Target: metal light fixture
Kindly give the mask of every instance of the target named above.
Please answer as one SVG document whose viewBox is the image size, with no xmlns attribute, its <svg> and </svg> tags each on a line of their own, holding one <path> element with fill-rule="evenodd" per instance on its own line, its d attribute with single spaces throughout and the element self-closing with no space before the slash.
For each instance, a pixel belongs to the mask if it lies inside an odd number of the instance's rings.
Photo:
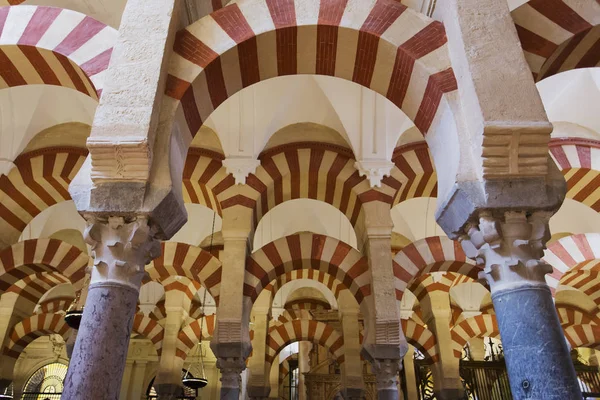
<svg viewBox="0 0 600 400">
<path fill-rule="evenodd" d="M 203 298 L 201 305 L 201 321 L 199 343 L 197 350 L 199 357 L 199 362 L 202 376 L 199 378 L 194 377 L 189 373 L 189 369 L 187 370 L 185 375 L 182 380 L 183 385 L 189 388 L 196 390 L 206 387 L 208 383 L 205 372 L 202 348 L 202 335 L 204 323 L 206 317 L 205 312 L 206 297 L 207 291 L 205 287 Z M 212 228 L 210 242 L 209 251 L 212 255 L 215 226 L 216 211 L 213 215 Z"/>
<path fill-rule="evenodd" d="M 87 283 L 87 279 L 83 286 L 80 290 L 76 292 L 76 295 L 73 301 L 67 310 L 64 319 L 68 326 L 73 329 L 78 330 L 80 325 L 83 313 L 83 307 L 79 308 L 78 307 L 80 300 L 81 292 L 88 282 Z"/>
</svg>

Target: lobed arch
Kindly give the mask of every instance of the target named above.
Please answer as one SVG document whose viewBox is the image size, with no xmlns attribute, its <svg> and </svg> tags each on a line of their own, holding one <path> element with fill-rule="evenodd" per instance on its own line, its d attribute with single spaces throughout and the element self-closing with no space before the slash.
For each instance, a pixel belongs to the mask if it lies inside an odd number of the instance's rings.
<svg viewBox="0 0 600 400">
<path fill-rule="evenodd" d="M 48 272 L 57 272 L 65 276 L 76 287 L 82 286 L 86 271 L 90 260 L 89 256 L 78 248 L 68 243 L 55 239 L 34 239 L 20 242 L 0 251 L 0 291 L 4 291 L 21 279 L 33 274 Z"/>
<path fill-rule="evenodd" d="M 393 265 L 396 284 L 396 296 L 397 300 L 401 300 L 404 292 L 411 280 L 422 274 L 427 274 L 433 272 L 452 272 L 468 276 L 473 279 L 477 279 L 479 273 L 482 269 L 467 258 L 459 243 L 444 236 L 437 236 L 421 239 L 406 246 L 396 254 L 393 260 Z"/>
<path fill-rule="evenodd" d="M 396 193 L 393 200 L 392 207 L 408 199 L 422 197 L 437 197 L 437 176 L 429 149 L 427 143 L 423 141 L 400 146 L 395 149 L 392 157 L 392 161 L 396 166 L 389 177 L 385 177 L 382 182 L 396 189 Z"/>
<path fill-rule="evenodd" d="M 6 175 L 0 175 L 0 248 L 15 243 L 25 228 L 40 212 L 57 203 L 71 199 L 68 190 L 68 186 L 83 163 L 87 154 L 87 149 L 73 147 L 52 147 L 32 151 L 20 155 L 14 160 L 15 167 Z"/>
<path fill-rule="evenodd" d="M 16 361 L 27 345 L 39 337 L 51 334 L 58 334 L 65 338 L 70 328 L 64 320 L 64 314 L 36 314 L 15 325 L 10 335 L 10 341 L 3 350 L 3 354 Z"/>
<path fill-rule="evenodd" d="M 494 337 L 499 338 L 499 329 L 495 315 L 483 314 L 469 318 L 468 318 L 451 328 L 451 334 L 453 353 L 456 358 L 460 358 L 464 347 L 467 342 L 473 338 L 488 337 Z"/>
<path fill-rule="evenodd" d="M 432 364 L 436 363 L 439 359 L 439 355 L 437 351 L 437 340 L 434 334 L 423 325 L 411 319 L 402 319 L 401 322 L 403 332 L 408 342 L 419 350 L 426 358 L 426 360 Z"/>
<path fill-rule="evenodd" d="M 339 280 L 353 295 L 359 304 L 371 294 L 370 281 L 367 258 L 347 244 L 331 237 L 309 233 L 300 233 L 279 239 L 267 244 L 247 258 L 244 285 L 244 294 L 253 303 L 264 288 L 268 286 L 270 282 L 292 271 L 299 270 L 311 270 L 325 272 Z"/>
<path fill-rule="evenodd" d="M 176 356 L 177 357 L 185 361 L 188 355 L 189 351 L 199 344 L 201 336 L 204 339 L 212 337 L 214 333 L 216 321 L 216 315 L 212 314 L 204 317 L 204 324 L 201 328 L 202 322 L 202 318 L 193 321 L 182 328 L 179 332 L 177 337 Z"/>
<path fill-rule="evenodd" d="M 71 283 L 69 279 L 60 273 L 56 272 L 44 272 L 27 276 L 11 285 L 4 293 L 16 293 L 32 311 L 46 293 L 60 284 Z"/>
<path fill-rule="evenodd" d="M 600 326 L 588 324 L 577 325 L 566 327 L 564 331 L 565 336 L 572 348 L 585 347 L 596 349 L 600 348 Z"/>
<path fill-rule="evenodd" d="M 177 276 L 186 277 L 192 281 L 198 281 L 202 286 L 206 288 L 218 305 L 221 280 L 221 262 L 212 254 L 198 247 L 184 243 L 174 242 L 161 242 L 161 255 L 152 262 L 146 269 L 149 277 L 144 282 L 152 281 L 162 282 L 173 276 Z"/>
<path fill-rule="evenodd" d="M 268 366 L 272 365 L 275 361 L 278 354 L 284 347 L 291 343 L 299 341 L 309 341 L 324 346 L 339 364 L 344 363 L 344 341 L 342 336 L 330 325 L 325 323 L 312 320 L 296 320 L 277 326 L 274 330 L 270 331 L 267 340 L 267 350 L 265 356 L 265 360 Z"/>
<path fill-rule="evenodd" d="M 600 141 L 590 139 L 576 138 L 563 138 L 559 139 L 552 139 L 549 145 L 550 153 L 553 159 L 565 177 L 567 184 L 567 192 L 566 197 L 582 203 L 589 207 L 595 211 L 600 213 Z"/>
<path fill-rule="evenodd" d="M 164 336 L 164 330 L 163 326 L 156 321 L 139 313 L 135 313 L 134 318 L 132 332 L 141 335 L 150 340 L 153 344 L 156 350 L 159 357 L 161 356 Z"/>
<path fill-rule="evenodd" d="M 561 326 L 565 329 L 568 327 L 576 325 L 600 325 L 600 319 L 598 315 L 594 315 L 584 309 L 572 304 L 562 303 L 557 303 L 555 305 Z"/>
<path fill-rule="evenodd" d="M 571 270 L 580 270 L 594 260 L 600 260 L 600 233 L 588 233 L 572 235 L 562 238 L 548 245 L 544 255 L 543 260 L 550 264 L 553 268 L 553 272 L 546 276 L 546 280 L 552 291 L 556 291 L 562 278 Z"/>
<path fill-rule="evenodd" d="M 53 7 L 20 5 L 0 8 L 0 57 L 2 61 L 0 71 L 2 86 L 7 87 L 38 83 L 71 87 L 96 99 L 100 98 L 105 82 L 105 71 L 108 67 L 112 50 L 117 38 L 118 31 L 90 17 L 75 11 Z M 12 26 L 24 27 L 24 29 L 3 29 Z"/>
<path fill-rule="evenodd" d="M 591 44 L 586 45 L 582 42 L 589 34 L 589 39 L 593 39 L 592 31 L 600 24 L 600 4 L 592 1 L 586 2 L 567 2 L 563 0 L 531 0 L 511 12 L 527 60 L 537 82 L 561 71 L 590 66 L 597 63 L 597 52 Z"/>
</svg>

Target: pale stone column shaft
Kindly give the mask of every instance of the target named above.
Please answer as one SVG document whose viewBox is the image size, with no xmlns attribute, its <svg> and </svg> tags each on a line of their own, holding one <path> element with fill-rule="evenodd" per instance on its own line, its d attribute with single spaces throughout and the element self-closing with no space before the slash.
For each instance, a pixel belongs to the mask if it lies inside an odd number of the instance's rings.
<svg viewBox="0 0 600 400">
<path fill-rule="evenodd" d="M 438 400 L 452 400 L 460 398 L 464 395 L 464 390 L 460 379 L 459 362 L 460 360 L 454 356 L 450 327 L 450 323 L 452 318 L 451 311 L 449 293 L 442 291 L 434 291 L 426 294 L 424 298 L 420 301 L 420 305 L 423 312 L 423 318 L 428 327 L 435 335 L 437 342 L 439 361 L 433 366 L 432 371 L 434 375 L 434 391 Z"/>
<path fill-rule="evenodd" d="M 17 302 L 19 297 L 17 293 L 10 292 L 12 293 L 3 293 L 0 297 L 0 349 L 3 349 L 9 339 L 10 331 L 18 319 L 15 314 Z M 3 393 L 4 389 L 12 383 L 13 377 L 14 361 L 8 359 L 8 357 L 0 353 L 0 393 Z"/>
<path fill-rule="evenodd" d="M 414 347 L 409 346 L 409 350 L 404 357 L 404 361 L 403 363 L 404 367 L 404 371 L 406 379 L 406 383 L 407 395 L 409 400 L 416 399 L 418 398 L 416 378 L 414 360 Z"/>
<path fill-rule="evenodd" d="M 398 399 L 398 376 L 401 366 L 401 359 L 409 348 L 401 328 L 400 316 L 396 301 L 391 248 L 391 237 L 393 225 L 391 218 L 391 209 L 389 204 L 376 201 L 363 204 L 365 215 L 366 239 L 364 252 L 368 255 L 372 294 L 366 301 L 366 333 L 362 351 L 362 355 L 371 363 L 377 379 L 378 400 Z"/>
<path fill-rule="evenodd" d="M 365 392 L 365 388 L 363 376 L 363 363 L 360 356 L 359 309 L 354 310 L 340 310 L 340 316 L 344 341 L 344 351 L 345 359 L 342 370 L 342 389 L 345 399 L 363 399 Z"/>
<path fill-rule="evenodd" d="M 474 361 L 483 361 L 485 357 L 485 349 L 484 338 L 472 338 L 469 342 L 469 349 L 471 357 Z"/>
<path fill-rule="evenodd" d="M 298 353 L 298 386 L 299 400 L 307 400 L 308 393 L 308 389 L 306 385 L 306 381 L 303 373 L 308 373 L 310 370 L 310 353 L 314 344 L 306 341 L 302 341 L 298 343 L 299 352 Z"/>
<path fill-rule="evenodd" d="M 121 400 L 127 400 L 129 395 L 128 395 L 132 384 L 131 375 L 132 370 L 134 361 L 130 359 L 127 359 L 123 375 L 123 379 L 121 385 L 120 393 L 119 398 Z"/>
<path fill-rule="evenodd" d="M 513 399 L 577 400 L 582 398 L 569 350 L 554 305 L 550 290 L 544 276 L 552 271 L 552 267 L 541 260 L 545 244 L 550 237 L 548 223 L 551 212 L 533 212 L 481 212 L 477 223 L 473 222 L 466 227 L 462 243 L 467 255 L 486 267 L 479 275 L 489 283 L 501 338 Z"/>
<path fill-rule="evenodd" d="M 129 389 L 128 396 L 125 400 L 144 400 L 146 397 L 146 393 L 147 387 L 144 386 L 144 381 L 148 364 L 147 360 L 136 360 L 132 368 L 131 377 L 131 384 Z"/>
<path fill-rule="evenodd" d="M 266 354 L 266 340 L 269 326 L 270 312 L 268 308 L 262 308 L 255 306 L 253 310 L 253 328 L 254 334 L 252 343 L 253 351 L 253 355 L 249 360 L 249 370 L 250 376 L 248 384 L 248 392 L 249 398 L 254 400 L 265 399 L 269 397 L 270 388 L 269 379 L 269 371 L 266 370 L 267 366 L 264 355 Z"/>
<path fill-rule="evenodd" d="M 84 235 L 87 243 L 91 245 L 94 264 L 92 268 L 91 281 L 86 304 L 66 378 L 63 397 L 70 400 L 89 399 L 91 393 L 98 400 L 116 400 L 119 395 L 131 332 L 145 264 L 160 254 L 160 244 L 154 237 L 154 233 L 145 217 L 132 217 L 127 220 L 121 217 L 112 217 L 104 218 L 87 216 L 88 225 Z"/>
</svg>

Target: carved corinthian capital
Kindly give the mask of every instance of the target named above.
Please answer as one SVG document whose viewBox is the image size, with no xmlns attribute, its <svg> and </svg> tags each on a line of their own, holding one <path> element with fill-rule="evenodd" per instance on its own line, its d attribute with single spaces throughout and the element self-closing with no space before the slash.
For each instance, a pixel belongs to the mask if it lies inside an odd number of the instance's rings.
<svg viewBox="0 0 600 400">
<path fill-rule="evenodd" d="M 397 359 L 374 359 L 372 362 L 372 369 L 376 377 L 377 387 L 378 390 L 397 390 L 399 372 L 401 369 L 401 361 Z"/>
<path fill-rule="evenodd" d="M 512 211 L 508 211 L 499 215 L 488 212 L 480 212 L 479 217 L 479 222 L 467 225 L 465 229 L 465 235 L 461 237 L 461 243 L 467 256 L 474 259 L 480 264 L 485 265 L 484 269 L 480 274 L 480 278 L 488 283 L 493 292 L 504 289 L 515 288 L 524 285 L 546 285 L 545 274 L 552 272 L 552 267 L 541 260 L 546 243 L 550 237 L 548 222 L 552 213 L 543 211 L 531 213 Z"/>
<path fill-rule="evenodd" d="M 148 221 L 147 217 L 141 216 L 131 218 L 117 217 L 102 217 L 85 215 L 87 225 L 84 235 L 85 241 L 91 246 L 94 263 L 92 270 L 90 284 L 101 283 L 112 283 L 129 286 L 138 291 L 144 274 L 144 266 L 160 254 L 160 243 L 155 237 L 155 233 Z"/>
</svg>

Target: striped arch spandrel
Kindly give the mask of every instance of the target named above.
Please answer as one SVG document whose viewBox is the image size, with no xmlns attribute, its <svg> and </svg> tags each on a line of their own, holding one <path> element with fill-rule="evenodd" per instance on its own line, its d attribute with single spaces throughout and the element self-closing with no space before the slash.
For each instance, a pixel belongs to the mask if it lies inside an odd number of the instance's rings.
<svg viewBox="0 0 600 400">
<path fill-rule="evenodd" d="M 56 272 L 69 279 L 75 287 L 80 287 L 83 283 L 87 268 L 90 263 L 90 258 L 87 253 L 83 252 L 77 247 L 65 242 L 55 239 L 33 239 L 17 243 L 0 251 L 0 292 L 4 292 L 17 282 L 31 275 L 48 272 Z"/>
<path fill-rule="evenodd" d="M 477 279 L 482 267 L 477 265 L 471 260 L 467 258 L 459 243 L 444 236 L 436 236 L 422 239 L 412 243 L 406 246 L 396 254 L 393 260 L 397 300 L 401 300 L 404 292 L 412 280 L 420 276 L 434 272 L 448 272 L 467 276 L 472 279 Z"/>
<path fill-rule="evenodd" d="M 70 10 L 52 7 L 40 6 L 19 5 L 0 8 L 0 73 L 0 88 L 11 87 L 32 84 L 47 84 L 72 88 L 96 99 L 100 98 L 105 82 L 105 71 L 108 67 L 112 50 L 117 38 L 117 30 L 83 14 Z"/>
<path fill-rule="evenodd" d="M 54 334 L 59 334 L 65 339 L 70 329 L 64 320 L 64 314 L 52 314 L 36 314 L 22 321 L 15 325 L 11 332 L 9 341 L 3 350 L 3 354 L 12 360 L 13 365 L 27 346 L 29 344 L 39 337 Z"/>
<path fill-rule="evenodd" d="M 176 355 L 179 358 L 184 361 L 194 347 L 200 343 L 200 338 L 206 340 L 213 337 L 216 323 L 216 314 L 211 314 L 193 321 L 182 327 L 177 336 Z"/>
<path fill-rule="evenodd" d="M 564 329 L 565 337 L 573 349 L 580 347 L 585 347 L 595 349 L 600 349 L 600 325 L 585 324 L 583 325 L 576 325 L 567 327 Z"/>
<path fill-rule="evenodd" d="M 416 348 L 425 356 L 428 363 L 435 364 L 439 359 L 439 355 L 437 351 L 437 340 L 434 334 L 423 325 L 411 319 L 402 319 L 401 321 L 402 329 L 409 344 L 413 345 Z"/>
<path fill-rule="evenodd" d="M 359 304 L 362 304 L 366 297 L 371 295 L 370 277 L 368 271 L 368 261 L 361 253 L 347 244 L 331 237 L 310 233 L 300 233 L 275 240 L 255 252 L 247 259 L 244 286 L 244 295 L 253 304 L 261 292 L 275 280 L 293 271 L 320 271 L 334 277 L 344 285 L 352 294 Z"/>
<path fill-rule="evenodd" d="M 71 284 L 70 280 L 59 272 L 44 272 L 27 276 L 11 285 L 4 293 L 16 293 L 19 297 L 15 304 L 20 310 L 30 310 L 32 313 L 44 295 L 57 286 L 63 284 Z M 67 298 L 58 298 L 54 303 L 52 299 L 39 305 L 38 312 L 49 313 L 53 313 L 68 309 L 63 305 L 69 306 L 74 299 L 71 297 Z"/>
<path fill-rule="evenodd" d="M 0 249 L 9 246 L 18 241 L 19 237 L 29 223 L 39 214 L 47 208 L 57 203 L 70 200 L 68 187 L 83 163 L 87 154 L 87 150 L 79 147 L 49 147 L 25 153 L 18 156 L 14 162 L 15 167 L 6 175 L 0 175 Z"/>
<path fill-rule="evenodd" d="M 591 312 L 573 304 L 567 303 L 557 303 L 555 305 L 561 326 L 565 329 L 568 327 L 578 325 L 595 325 L 600 326 L 600 317 L 595 310 Z"/>
<path fill-rule="evenodd" d="M 600 61 L 598 54 L 598 46 L 600 18 L 600 3 L 593 1 L 584 1 L 578 2 L 559 0 L 531 0 L 511 12 L 525 56 L 537 82 L 557 73 L 577 68 L 582 68 L 596 66 Z"/>
<path fill-rule="evenodd" d="M 161 242 L 161 255 L 150 263 L 146 268 L 149 277 L 142 282 L 146 283 L 150 281 L 164 282 L 175 276 L 187 277 L 190 281 L 200 283 L 210 294 L 218 306 L 221 281 L 221 262 L 212 254 L 198 247 L 184 243 L 176 242 Z"/>
<path fill-rule="evenodd" d="M 552 291 L 555 292 L 564 279 L 571 279 L 579 277 L 584 277 L 588 274 L 600 271 L 600 233 L 581 234 L 571 235 L 549 244 L 544 254 L 543 260 L 553 267 L 553 272 L 546 276 L 546 280 Z"/>
<path fill-rule="evenodd" d="M 554 161 L 563 174 L 567 183 L 567 192 L 566 197 L 579 202 L 589 207 L 595 211 L 600 213 L 600 141 L 590 139 L 576 138 L 557 138 L 550 141 L 550 153 Z"/>
</svg>

